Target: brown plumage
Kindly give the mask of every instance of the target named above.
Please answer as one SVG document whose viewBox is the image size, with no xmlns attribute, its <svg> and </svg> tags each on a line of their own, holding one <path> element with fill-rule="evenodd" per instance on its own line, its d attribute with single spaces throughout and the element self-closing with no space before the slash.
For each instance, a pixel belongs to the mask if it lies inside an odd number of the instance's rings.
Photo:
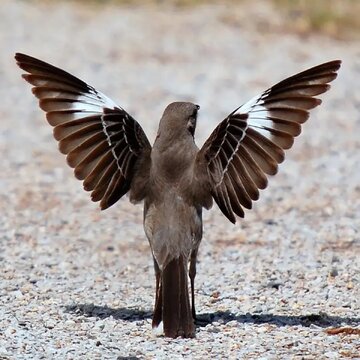
<svg viewBox="0 0 360 360">
<path fill-rule="evenodd" d="M 46 113 L 47 120 L 54 129 L 54 136 L 78 179 L 83 180 L 84 189 L 91 192 L 92 201 L 100 201 L 100 209 L 106 209 L 118 201 L 124 194 L 129 193 L 131 203 L 144 202 L 144 227 L 153 255 L 156 280 L 156 291 L 153 327 L 158 327 L 162 322 L 165 336 L 174 337 L 193 337 L 195 333 L 194 283 L 198 248 L 202 237 L 202 208 L 210 209 L 213 198 L 225 216 L 234 224 L 237 217 L 244 217 L 244 208 L 251 209 L 252 203 L 259 198 L 259 190 L 267 187 L 267 176 L 276 174 L 279 164 L 284 160 L 285 150 L 290 148 L 301 131 L 301 125 L 309 118 L 309 111 L 322 102 L 315 97 L 331 88 L 328 83 L 335 79 L 341 62 L 337 60 L 320 65 L 283 80 L 235 110 L 218 125 L 200 150 L 195 146 L 194 135 L 199 106 L 184 102 L 171 103 L 165 110 L 160 122 L 157 138 L 152 148 L 141 126 L 127 112 L 104 95 L 77 78 L 64 71 L 37 59 L 18 53 L 15 57 L 18 65 L 28 73 L 22 76 L 33 86 L 33 93 L 39 100 L 39 105 Z M 190 279 L 191 303 L 188 290 L 188 275 Z"/>
</svg>

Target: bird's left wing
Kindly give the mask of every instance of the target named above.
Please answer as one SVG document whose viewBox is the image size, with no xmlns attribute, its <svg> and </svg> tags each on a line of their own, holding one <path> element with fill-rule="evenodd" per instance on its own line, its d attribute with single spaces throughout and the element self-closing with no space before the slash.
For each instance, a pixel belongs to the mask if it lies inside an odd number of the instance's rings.
<svg viewBox="0 0 360 360">
<path fill-rule="evenodd" d="M 259 199 L 259 189 L 264 189 L 267 185 L 267 175 L 275 175 L 278 169 L 278 164 L 284 160 L 284 151 L 292 146 L 295 137 L 301 133 L 301 125 L 309 118 L 309 110 L 319 105 L 321 101 L 316 96 L 327 91 L 331 86 L 327 84 L 334 80 L 340 67 L 341 61 L 335 60 L 309 69 L 286 79 L 273 86 L 235 110 L 216 127 L 197 155 L 197 172 L 207 172 L 209 187 L 212 196 L 225 216 L 232 222 L 236 222 L 236 216 L 244 217 L 243 207 L 250 209 L 253 201 Z"/>
<path fill-rule="evenodd" d="M 100 201 L 101 210 L 111 206 L 129 191 L 136 166 L 137 161 L 145 155 L 150 153 L 151 146 L 141 126 L 123 109 L 106 96 L 76 77 L 60 69 L 40 60 L 17 52 L 15 58 L 19 67 L 28 73 L 22 76 L 33 86 L 32 91 L 39 100 L 39 106 L 46 114 L 47 121 L 54 127 L 53 132 L 55 139 L 59 141 L 59 149 L 62 153 L 67 155 L 67 162 L 74 170 L 75 176 L 83 182 L 84 190 L 92 191 L 91 196 L 92 201 Z"/>
</svg>

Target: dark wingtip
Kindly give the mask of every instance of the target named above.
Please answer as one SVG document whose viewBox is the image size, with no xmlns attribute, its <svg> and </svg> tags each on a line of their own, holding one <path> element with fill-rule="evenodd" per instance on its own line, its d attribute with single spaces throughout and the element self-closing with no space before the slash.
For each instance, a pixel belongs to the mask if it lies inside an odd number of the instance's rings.
<svg viewBox="0 0 360 360">
<path fill-rule="evenodd" d="M 16 52 L 14 56 L 15 60 L 17 61 L 21 60 L 20 59 L 24 54 L 17 52 Z"/>
<path fill-rule="evenodd" d="M 338 73 L 337 73 L 339 69 L 340 69 L 342 64 L 342 60 L 334 60 L 329 62 L 328 62 L 324 64 L 323 65 L 327 66 L 332 73 L 333 73 L 334 77 L 333 79 L 328 82 L 331 82 L 337 78 Z"/>
<path fill-rule="evenodd" d="M 231 216 L 231 217 L 226 215 L 226 216 L 229 220 L 229 221 L 235 225 L 236 223 L 236 217 L 235 216 Z"/>
<path fill-rule="evenodd" d="M 343 60 L 338 60 L 340 59 L 331 61 L 337 69 L 337 70 L 341 67 L 342 61 Z"/>
<path fill-rule="evenodd" d="M 15 59 L 18 64 L 26 60 L 27 59 L 31 59 L 31 57 L 25 54 L 18 52 L 16 52 L 14 56 Z"/>
<path fill-rule="evenodd" d="M 23 70 L 27 72 L 29 72 L 26 68 L 26 63 L 33 59 L 33 58 L 25 54 L 21 53 L 15 53 L 15 55 L 14 57 L 16 61 L 16 64 Z M 25 74 L 23 75 L 22 75 L 25 80 L 29 82 L 24 76 Z"/>
<path fill-rule="evenodd" d="M 31 83 L 30 79 L 29 74 L 22 74 L 21 77 L 26 81 L 31 84 Z M 20 68 L 21 68 L 21 65 L 18 63 L 17 63 Z"/>
<path fill-rule="evenodd" d="M 104 203 L 100 203 L 100 205 L 99 206 L 101 211 L 102 211 L 106 210 L 109 206 L 108 205 Z"/>
<path fill-rule="evenodd" d="M 14 56 L 14 57 L 17 61 L 32 60 L 37 60 L 37 59 L 31 56 L 20 52 L 16 52 Z"/>
<path fill-rule="evenodd" d="M 332 69 L 333 71 L 337 71 L 341 66 L 342 62 L 342 60 L 335 60 L 329 61 L 314 67 L 314 69 L 319 68 L 325 68 L 325 67 L 329 69 L 329 70 Z"/>
<path fill-rule="evenodd" d="M 338 74 L 337 73 L 339 69 L 340 69 L 342 64 L 342 60 L 334 60 L 329 63 L 333 66 L 333 71 L 335 76 L 333 80 L 335 80 Z"/>
</svg>

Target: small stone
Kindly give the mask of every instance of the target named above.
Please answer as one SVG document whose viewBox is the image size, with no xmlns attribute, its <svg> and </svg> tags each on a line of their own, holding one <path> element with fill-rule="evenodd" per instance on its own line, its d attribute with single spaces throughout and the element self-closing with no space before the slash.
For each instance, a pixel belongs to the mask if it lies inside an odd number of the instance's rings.
<svg viewBox="0 0 360 360">
<path fill-rule="evenodd" d="M 258 307 L 257 305 L 254 311 L 254 313 L 261 313 L 262 312 L 262 308 L 259 304 Z"/>
<path fill-rule="evenodd" d="M 270 281 L 267 285 L 267 287 L 276 289 L 276 290 L 280 289 L 278 288 L 283 285 L 283 283 L 278 281 Z"/>
<path fill-rule="evenodd" d="M 209 327 L 208 332 L 213 333 L 219 333 L 220 331 L 220 329 L 216 327 L 212 327 L 214 328 L 210 328 Z"/>
<path fill-rule="evenodd" d="M 8 358 L 6 357 L 10 355 L 10 354 L 5 347 L 1 346 L 0 347 L 0 358 L 4 357 L 5 359 L 3 360 L 7 360 Z"/>
<path fill-rule="evenodd" d="M 238 321 L 234 320 L 230 321 L 226 324 L 226 325 L 230 327 L 237 327 L 239 325 Z"/>
<path fill-rule="evenodd" d="M 26 326 L 27 324 L 26 320 L 19 320 L 18 322 L 19 326 Z"/>
<path fill-rule="evenodd" d="M 50 320 L 45 323 L 45 327 L 49 329 L 53 329 L 55 327 L 56 323 L 55 321 L 51 320 Z"/>
<path fill-rule="evenodd" d="M 331 269 L 330 274 L 329 272 L 330 277 L 335 277 L 339 275 L 337 274 L 339 274 L 337 269 L 335 267 Z"/>
<path fill-rule="evenodd" d="M 9 337 L 13 334 L 16 333 L 16 329 L 11 327 L 10 327 L 6 329 L 4 333 L 5 333 L 5 335 Z"/>
<path fill-rule="evenodd" d="M 265 220 L 265 224 L 270 225 L 277 225 L 277 222 L 276 221 L 272 219 L 267 219 L 269 220 Z"/>
</svg>

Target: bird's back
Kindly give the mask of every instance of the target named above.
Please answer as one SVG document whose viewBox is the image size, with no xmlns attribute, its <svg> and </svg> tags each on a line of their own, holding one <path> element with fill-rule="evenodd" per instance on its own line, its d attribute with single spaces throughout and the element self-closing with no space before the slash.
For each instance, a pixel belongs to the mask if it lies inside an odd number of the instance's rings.
<svg viewBox="0 0 360 360">
<path fill-rule="evenodd" d="M 148 188 L 148 195 L 145 199 L 144 216 L 144 223 L 145 231 L 151 243 L 154 255 L 160 265 L 164 265 L 169 260 L 168 256 L 175 257 L 183 252 L 186 257 L 188 257 L 195 241 L 200 240 L 202 228 L 201 217 L 201 208 L 191 201 L 188 195 L 192 185 L 193 179 L 195 160 L 198 149 L 192 140 L 185 145 L 177 142 L 173 146 L 169 144 L 167 147 L 159 146 L 155 142 L 151 156 L 151 161 L 150 174 Z"/>
</svg>

